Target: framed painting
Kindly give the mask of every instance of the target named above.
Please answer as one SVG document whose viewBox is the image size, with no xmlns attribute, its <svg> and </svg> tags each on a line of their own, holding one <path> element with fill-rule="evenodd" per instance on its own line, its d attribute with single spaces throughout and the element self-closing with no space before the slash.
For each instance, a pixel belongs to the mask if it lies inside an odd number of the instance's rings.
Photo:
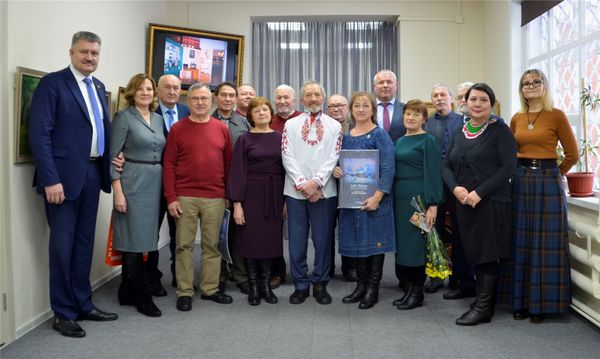
<svg viewBox="0 0 600 359">
<path fill-rule="evenodd" d="M 33 156 L 29 145 L 28 134 L 29 119 L 32 99 L 34 93 L 42 77 L 47 74 L 44 72 L 23 67 L 17 67 L 15 83 L 15 117 L 14 142 L 15 146 L 14 153 L 14 163 L 34 163 Z"/>
</svg>

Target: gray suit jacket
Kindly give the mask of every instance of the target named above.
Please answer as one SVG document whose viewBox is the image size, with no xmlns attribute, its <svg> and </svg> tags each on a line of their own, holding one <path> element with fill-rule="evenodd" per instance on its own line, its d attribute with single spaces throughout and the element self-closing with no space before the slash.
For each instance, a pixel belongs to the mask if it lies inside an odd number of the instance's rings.
<svg viewBox="0 0 600 359">
<path fill-rule="evenodd" d="M 229 121 L 229 126 L 228 124 L 230 136 L 232 140 L 232 145 L 234 146 L 237 140 L 242 133 L 250 131 L 251 127 L 247 119 L 244 117 L 238 114 L 234 111 Z M 216 110 L 212 116 L 217 119 L 220 119 Z"/>
</svg>

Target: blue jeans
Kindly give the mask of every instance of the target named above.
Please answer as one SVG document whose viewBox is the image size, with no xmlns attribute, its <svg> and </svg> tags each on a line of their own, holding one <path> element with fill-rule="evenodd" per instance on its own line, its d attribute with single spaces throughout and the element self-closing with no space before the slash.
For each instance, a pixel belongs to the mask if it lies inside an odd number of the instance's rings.
<svg viewBox="0 0 600 359">
<path fill-rule="evenodd" d="M 307 290 L 311 283 L 327 283 L 329 279 L 329 271 L 331 266 L 332 238 L 331 238 L 335 224 L 335 217 L 337 201 L 337 197 L 322 199 L 314 203 L 304 200 L 299 200 L 286 196 L 288 219 L 288 229 L 290 268 L 296 290 Z M 314 249 L 314 267 L 311 277 L 308 276 L 307 254 L 309 229 L 311 230 Z"/>
</svg>

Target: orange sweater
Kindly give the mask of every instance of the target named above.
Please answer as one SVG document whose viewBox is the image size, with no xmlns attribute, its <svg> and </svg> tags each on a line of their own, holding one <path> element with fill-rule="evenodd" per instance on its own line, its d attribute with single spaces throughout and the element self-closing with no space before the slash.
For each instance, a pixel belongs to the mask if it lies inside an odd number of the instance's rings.
<svg viewBox="0 0 600 359">
<path fill-rule="evenodd" d="M 510 127 L 516 139 L 518 147 L 517 157 L 529 159 L 557 159 L 556 148 L 559 141 L 564 151 L 564 160 L 559 168 L 563 175 L 578 161 L 578 149 L 577 142 L 567 118 L 561 110 L 554 108 L 551 112 L 545 111 L 541 113 L 529 113 L 529 121 L 534 122 L 534 129 L 528 130 L 528 118 L 526 113 L 518 113 L 513 116 L 511 120 Z"/>
</svg>

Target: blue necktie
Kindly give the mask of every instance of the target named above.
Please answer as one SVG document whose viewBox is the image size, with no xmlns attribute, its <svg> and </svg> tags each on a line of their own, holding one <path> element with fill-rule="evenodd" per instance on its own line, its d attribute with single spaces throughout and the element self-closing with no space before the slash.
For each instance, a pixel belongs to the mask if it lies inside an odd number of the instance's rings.
<svg viewBox="0 0 600 359">
<path fill-rule="evenodd" d="M 175 121 L 174 116 L 174 111 L 172 109 L 168 109 L 167 111 L 168 117 L 168 130 L 170 130 Z"/>
<path fill-rule="evenodd" d="M 97 147 L 99 156 L 103 156 L 105 142 L 104 141 L 104 133 L 103 122 L 101 117 L 98 103 L 92 85 L 92 80 L 88 77 L 83 79 L 86 85 L 88 94 L 92 108 L 95 122 L 96 126 L 97 140 Z"/>
</svg>

